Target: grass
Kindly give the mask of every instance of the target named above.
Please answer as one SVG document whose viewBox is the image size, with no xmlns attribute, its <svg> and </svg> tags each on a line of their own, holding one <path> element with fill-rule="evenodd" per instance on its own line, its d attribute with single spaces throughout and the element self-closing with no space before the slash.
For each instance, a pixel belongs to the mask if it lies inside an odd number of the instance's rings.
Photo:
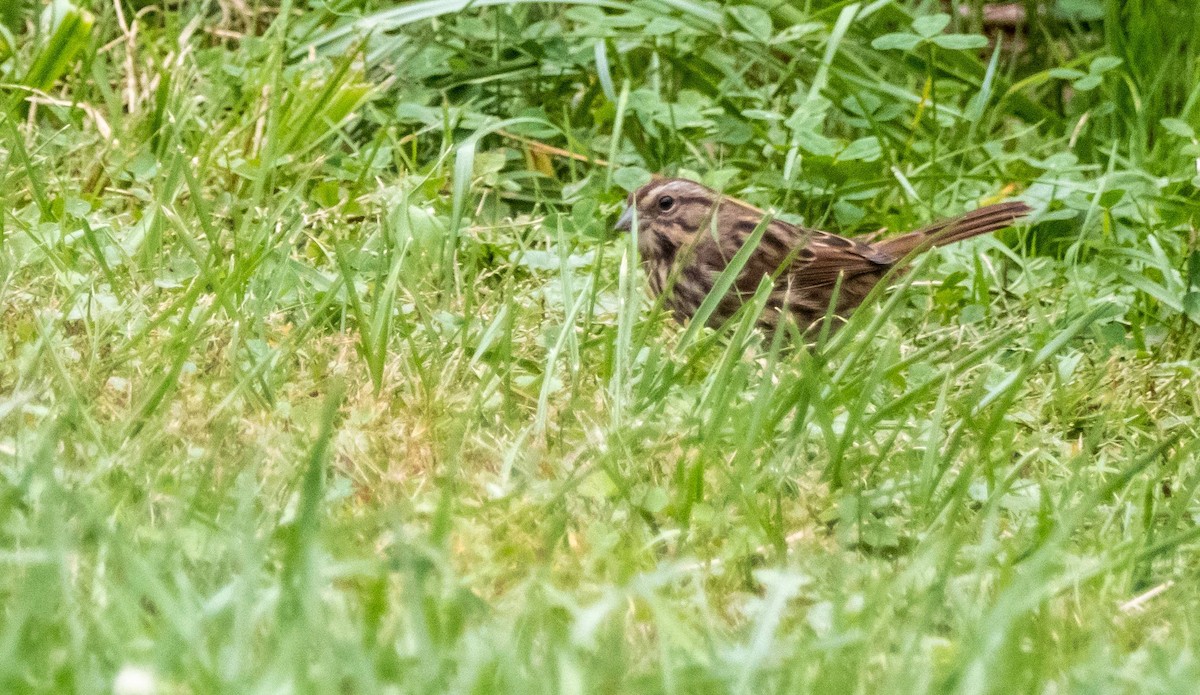
<svg viewBox="0 0 1200 695">
<path fill-rule="evenodd" d="M 1197 237 L 1200 20 L 1167 0 L 1042 2 L 1019 34 L 982 48 L 977 1 L 950 21 L 922 2 L 667 2 L 483 3 L 339 1 L 327 3 L 104 3 L 6 8 L 0 174 L 0 684 L 5 692 L 154 693 L 261 692 L 1182 692 L 1200 678 L 1198 558 L 1200 265 Z M 812 350 L 763 340 L 749 311 L 721 331 L 678 327 L 644 293 L 633 240 L 608 233 L 622 198 L 652 172 L 690 175 L 804 223 L 855 233 L 904 229 L 996 199 L 1019 196 L 1038 209 L 1029 225 L 923 257 L 916 271 Z"/>
</svg>

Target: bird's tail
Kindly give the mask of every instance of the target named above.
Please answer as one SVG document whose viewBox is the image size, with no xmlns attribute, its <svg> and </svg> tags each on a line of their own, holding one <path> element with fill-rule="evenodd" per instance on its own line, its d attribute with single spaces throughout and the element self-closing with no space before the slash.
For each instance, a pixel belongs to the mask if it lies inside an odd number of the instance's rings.
<svg viewBox="0 0 1200 695">
<path fill-rule="evenodd" d="M 925 250 L 932 247 L 943 246 L 1004 228 L 1031 212 L 1031 207 L 1017 200 L 982 207 L 959 216 L 938 222 L 918 230 L 893 238 L 876 242 L 876 247 L 899 259 L 917 250 Z"/>
</svg>

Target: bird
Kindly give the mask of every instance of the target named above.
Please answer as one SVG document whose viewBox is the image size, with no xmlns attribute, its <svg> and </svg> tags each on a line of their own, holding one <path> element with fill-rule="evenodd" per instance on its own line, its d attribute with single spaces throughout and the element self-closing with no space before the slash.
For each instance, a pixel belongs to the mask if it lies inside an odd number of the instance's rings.
<svg viewBox="0 0 1200 695">
<path fill-rule="evenodd" d="M 706 325 L 716 328 L 728 321 L 755 293 L 765 276 L 772 284 L 757 324 L 770 335 L 790 320 L 804 338 L 814 338 L 828 312 L 844 322 L 881 280 L 898 276 L 915 254 L 1008 227 L 1031 212 L 1031 208 L 1021 201 L 1008 201 L 985 206 L 902 235 L 876 241 L 875 235 L 851 238 L 798 226 L 780 219 L 770 218 L 734 281 L 706 320 Z M 755 235 L 768 213 L 743 201 L 721 194 L 697 182 L 680 178 L 658 178 L 630 193 L 615 229 L 630 233 L 636 224 L 638 250 L 652 297 L 663 295 L 664 304 L 680 324 L 690 321 L 736 253 Z"/>
</svg>

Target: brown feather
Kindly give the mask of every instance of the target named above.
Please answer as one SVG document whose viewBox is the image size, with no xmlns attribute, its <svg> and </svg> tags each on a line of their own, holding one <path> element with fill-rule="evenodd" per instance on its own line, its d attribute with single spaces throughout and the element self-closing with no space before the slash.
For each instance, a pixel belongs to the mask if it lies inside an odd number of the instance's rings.
<svg viewBox="0 0 1200 695">
<path fill-rule="evenodd" d="M 836 287 L 838 294 L 834 314 L 847 316 L 888 272 L 912 254 L 1004 228 L 1031 212 L 1026 204 L 1014 201 L 987 206 L 891 239 L 875 241 L 875 235 L 850 239 L 776 220 L 770 221 L 754 251 L 707 323 L 716 326 L 727 320 L 754 294 L 764 276 L 776 278 L 759 323 L 772 330 L 781 316 L 789 316 L 805 331 L 826 314 Z M 637 213 L 638 243 L 653 295 L 666 294 L 665 303 L 682 323 L 693 316 L 729 262 L 752 234 L 766 213 L 740 200 L 722 195 L 690 180 L 662 178 L 654 180 L 631 194 L 621 225 L 633 225 L 632 214 Z"/>
<path fill-rule="evenodd" d="M 902 258 L 918 248 L 926 248 L 942 246 L 971 238 L 1007 227 L 1031 212 L 1029 206 L 1019 201 L 1010 201 L 983 207 L 948 220 L 942 221 L 907 234 L 878 242 L 878 247 Z"/>
</svg>

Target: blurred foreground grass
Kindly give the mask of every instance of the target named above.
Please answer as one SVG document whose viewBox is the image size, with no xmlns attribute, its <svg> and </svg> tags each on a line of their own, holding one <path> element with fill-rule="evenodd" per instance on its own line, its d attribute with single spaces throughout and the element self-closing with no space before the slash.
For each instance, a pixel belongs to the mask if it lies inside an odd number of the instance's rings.
<svg viewBox="0 0 1200 695">
<path fill-rule="evenodd" d="M 930 2 L 707 3 L 684 0 L 549 3 L 341 2 L 12 4 L 3 11 L 0 197 L 0 684 L 5 692 L 1190 692 L 1200 673 L 1192 632 L 1200 627 L 1197 424 L 1200 255 L 1197 251 L 1200 15 L 1167 0 L 1038 2 L 1017 33 L 983 39 L 977 1 L 952 20 Z M 720 333 L 681 330 L 646 301 L 630 241 L 607 233 L 620 200 L 652 171 L 688 175 L 808 223 L 854 233 L 904 229 L 1002 197 L 1020 196 L 1038 209 L 1031 225 L 933 255 L 895 292 L 815 351 L 766 344 L 743 322 Z"/>
</svg>

